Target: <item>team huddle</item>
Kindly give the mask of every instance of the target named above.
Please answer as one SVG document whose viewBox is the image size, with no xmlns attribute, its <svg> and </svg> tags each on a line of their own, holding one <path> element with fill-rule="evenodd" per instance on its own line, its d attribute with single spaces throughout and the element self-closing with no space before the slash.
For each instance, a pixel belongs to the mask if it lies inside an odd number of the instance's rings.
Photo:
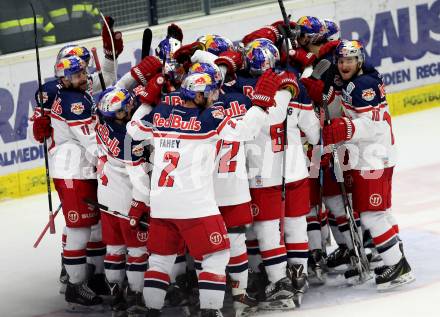
<svg viewBox="0 0 440 317">
<path fill-rule="evenodd" d="M 395 155 L 394 137 L 382 77 L 366 60 L 363 45 L 357 40 L 340 40 L 338 24 L 330 20 L 306 16 L 288 25 L 280 21 L 248 33 L 236 47 L 228 38 L 208 34 L 184 46 L 182 30 L 174 23 L 169 26 L 166 38 L 159 43 L 154 56 L 147 56 L 117 81 L 114 66 L 123 49 L 122 35 L 103 29 L 104 57 L 102 64 L 103 81 L 87 71 L 91 55 L 86 47 L 68 45 L 60 50 L 55 65 L 56 80 L 43 84 L 43 94 L 36 93 L 37 107 L 29 125 L 37 142 L 47 142 L 51 176 L 60 199 L 66 224 L 63 239 L 61 280 L 66 301 L 73 310 L 84 310 L 103 305 L 102 295 L 111 296 L 112 316 L 159 316 L 165 306 L 185 307 L 188 314 L 195 316 L 221 316 L 226 289 L 230 290 L 235 316 L 249 316 L 260 310 L 291 310 L 300 306 L 309 286 L 326 284 L 327 274 L 343 273 L 348 284 L 360 283 L 374 276 L 378 291 L 383 291 L 411 282 L 414 278 L 404 254 L 398 226 L 391 212 L 391 188 Z M 326 251 L 332 235 L 338 246 L 332 253 Z M 367 260 L 367 273 L 360 269 L 361 252 Z M 97 102 L 91 95 L 99 92 Z"/>
</svg>

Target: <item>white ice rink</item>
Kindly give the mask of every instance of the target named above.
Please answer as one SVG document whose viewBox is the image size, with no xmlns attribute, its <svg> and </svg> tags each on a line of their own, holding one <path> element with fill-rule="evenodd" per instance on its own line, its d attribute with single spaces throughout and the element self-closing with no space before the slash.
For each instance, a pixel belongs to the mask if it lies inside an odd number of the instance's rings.
<svg viewBox="0 0 440 317">
<path fill-rule="evenodd" d="M 306 294 L 302 307 L 292 312 L 284 313 L 273 313 L 273 316 L 342 317 L 346 316 L 355 317 L 361 316 L 376 317 L 380 316 L 399 317 L 409 316 L 414 317 L 440 316 L 440 122 L 440 108 L 398 117 L 393 120 L 393 128 L 399 150 L 399 162 L 394 174 L 393 193 L 393 210 L 400 226 L 406 254 L 417 279 L 415 282 L 392 292 L 380 294 L 376 292 L 372 281 L 357 287 L 346 287 L 342 277 L 330 279 L 328 285 L 312 289 Z M 0 317 L 24 316 L 73 316 L 64 312 L 65 304 L 63 296 L 58 294 L 58 277 L 60 265 L 61 235 L 63 220 L 60 216 L 56 218 L 57 235 L 47 235 L 37 249 L 31 247 L 47 221 L 47 195 L 38 195 L 19 200 L 0 202 L 0 247 Z M 58 206 L 58 200 L 54 194 L 54 205 Z"/>
</svg>

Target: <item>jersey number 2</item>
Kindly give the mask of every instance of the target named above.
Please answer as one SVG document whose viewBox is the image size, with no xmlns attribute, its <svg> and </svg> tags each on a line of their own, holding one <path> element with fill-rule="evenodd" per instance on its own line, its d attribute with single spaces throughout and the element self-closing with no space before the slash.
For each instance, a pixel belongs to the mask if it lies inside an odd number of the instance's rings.
<svg viewBox="0 0 440 317">
<path fill-rule="evenodd" d="M 176 168 L 180 158 L 180 153 L 176 152 L 169 151 L 164 153 L 164 157 L 163 161 L 165 162 L 169 162 L 169 163 L 162 171 L 158 182 L 158 186 L 161 187 L 172 187 L 174 184 L 174 177 L 170 175 L 169 174 Z"/>
<path fill-rule="evenodd" d="M 240 143 L 238 142 L 234 142 L 222 141 L 222 140 L 217 143 L 217 153 L 219 153 L 221 149 L 220 146 L 223 148 L 229 148 L 229 150 L 220 158 L 218 172 L 220 173 L 224 173 L 235 172 L 236 170 L 237 164 L 237 160 L 233 160 L 236 156 L 238 154 Z"/>
</svg>

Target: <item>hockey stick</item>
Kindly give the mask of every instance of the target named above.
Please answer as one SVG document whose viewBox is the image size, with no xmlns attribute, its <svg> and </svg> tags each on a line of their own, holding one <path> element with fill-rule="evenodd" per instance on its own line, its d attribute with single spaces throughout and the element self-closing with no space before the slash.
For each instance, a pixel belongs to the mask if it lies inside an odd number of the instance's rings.
<svg viewBox="0 0 440 317">
<path fill-rule="evenodd" d="M 322 221 L 323 201 L 323 197 L 324 175 L 323 169 L 319 161 L 319 183 L 320 187 L 319 194 L 319 202 L 317 213 L 317 217 L 320 224 L 320 228 L 322 229 Z M 320 80 L 323 74 L 328 70 L 331 65 L 331 62 L 323 58 L 314 68 L 310 76 L 311 77 Z M 323 145 L 322 130 L 324 126 L 324 116 L 325 118 L 323 107 L 319 108 L 320 114 L 320 124 L 321 128 L 320 141 L 320 153 L 319 158 L 321 161 L 321 158 L 324 153 Z M 322 244 L 322 249 L 325 250 L 325 244 L 321 234 Z M 326 241 L 328 238 L 326 236 Z M 327 222 L 328 224 L 328 217 Z"/>
<path fill-rule="evenodd" d="M 131 220 L 131 218 L 123 214 L 116 211 L 110 211 L 108 207 L 97 202 L 93 201 L 89 199 L 85 199 L 84 202 L 86 202 L 86 203 L 94 206 L 99 208 L 100 212 L 102 212 L 119 218 L 124 219 L 130 222 Z M 140 224 L 142 229 L 148 229 L 149 225 L 148 223 L 143 221 L 139 221 L 139 225 Z"/>
<path fill-rule="evenodd" d="M 97 70 L 100 83 L 103 92 L 104 90 L 105 92 L 106 86 L 102 72 L 100 62 L 98 56 L 97 51 L 95 47 L 94 47 L 90 50 L 92 50 L 92 54 L 94 58 L 96 69 Z"/>
<path fill-rule="evenodd" d="M 40 243 L 42 239 L 45 235 L 50 226 L 50 222 L 48 222 L 41 233 L 40 234 L 33 246 L 33 248 L 37 248 Z M 55 220 L 55 218 L 59 212 L 62 206 L 61 203 L 60 204 L 55 212 L 54 212 L 53 217 Z"/>
<path fill-rule="evenodd" d="M 350 235 L 353 244 L 354 254 L 351 258 L 351 265 L 356 268 L 359 273 L 359 282 L 362 283 L 371 278 L 370 273 L 369 262 L 366 256 L 357 228 L 356 222 L 354 218 L 353 211 L 347 194 L 342 169 L 335 143 L 330 145 L 332 151 L 334 172 L 341 191 L 341 196 L 343 201 L 344 209 L 349 227 Z M 334 76 L 336 73 L 336 66 L 332 65 L 327 73 L 323 92 L 323 106 L 325 117 L 325 124 L 330 124 L 330 115 L 328 107 L 328 101 L 329 97 L 332 93 L 333 88 L 332 83 Z"/>
<path fill-rule="evenodd" d="M 107 22 L 104 15 L 103 16 L 102 12 L 99 12 L 102 19 L 105 25 L 110 36 L 111 43 L 112 47 L 113 60 L 115 77 L 117 81 L 117 66 L 115 49 L 114 42 L 112 34 L 112 30 L 108 23 Z"/>
<path fill-rule="evenodd" d="M 150 28 L 146 28 L 143 33 L 142 44 L 142 48 L 141 59 L 142 59 L 147 56 L 149 56 L 151 47 L 152 39 L 152 32 Z"/>
<path fill-rule="evenodd" d="M 283 122 L 283 134 L 284 140 L 283 149 L 282 178 L 282 191 L 281 196 L 282 202 L 282 206 L 280 222 L 280 244 L 284 245 L 284 239 L 285 231 L 284 227 L 286 207 L 286 170 L 287 143 L 287 111 L 286 116 Z M 282 0 L 278 0 L 279 5 L 283 18 L 286 29 L 282 28 L 284 34 L 284 38 L 286 47 L 286 60 L 287 58 L 286 67 L 286 72 L 289 64 L 289 41 L 293 48 L 296 42 L 295 36 L 292 32 L 290 25 L 290 20 L 286 13 L 284 5 Z"/>
<path fill-rule="evenodd" d="M 55 234 L 55 227 L 53 210 L 51 194 L 51 189 L 49 168 L 48 155 L 47 140 L 45 137 L 43 143 L 44 150 L 45 168 L 48 199 L 49 209 L 49 222 L 50 234 Z M 38 101 L 42 116 L 44 115 L 43 96 L 42 84 L 41 75 L 39 53 L 38 45 L 37 24 L 37 20 L 35 10 L 31 2 L 29 2 L 32 9 L 34 22 L 34 37 L 36 54 L 37 68 L 38 81 L 39 89 L 39 94 Z"/>
</svg>

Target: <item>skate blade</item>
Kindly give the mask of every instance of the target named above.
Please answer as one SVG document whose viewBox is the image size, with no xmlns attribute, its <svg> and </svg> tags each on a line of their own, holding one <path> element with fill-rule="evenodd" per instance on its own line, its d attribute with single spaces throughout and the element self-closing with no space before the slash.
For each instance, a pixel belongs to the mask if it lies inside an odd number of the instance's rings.
<svg viewBox="0 0 440 317">
<path fill-rule="evenodd" d="M 373 275 L 370 273 L 368 273 L 361 277 L 359 275 L 351 277 L 346 279 L 347 284 L 351 286 L 355 286 L 363 284 L 369 280 L 372 279 Z"/>
<path fill-rule="evenodd" d="M 411 273 L 413 272 L 409 272 L 399 277 L 395 280 L 387 283 L 379 284 L 377 286 L 377 290 L 380 292 L 385 292 L 401 286 L 415 281 L 415 276 Z"/>
<path fill-rule="evenodd" d="M 101 304 L 91 306 L 87 306 L 75 303 L 67 303 L 67 306 L 66 311 L 70 313 L 79 313 L 83 314 L 92 313 L 103 313 L 105 309 L 103 305 Z"/>
<path fill-rule="evenodd" d="M 327 272 L 330 274 L 339 274 L 343 273 L 347 270 L 349 269 L 349 265 L 344 264 L 333 268 L 327 267 Z"/>
<path fill-rule="evenodd" d="M 258 309 L 258 307 L 256 306 L 254 307 L 249 307 L 237 309 L 235 311 L 235 317 L 245 317 L 250 316 L 256 313 Z"/>
<path fill-rule="evenodd" d="M 281 299 L 270 301 L 265 301 L 261 302 L 258 304 L 258 308 L 262 310 L 292 310 L 296 307 L 293 298 L 288 298 L 290 299 Z"/>
<path fill-rule="evenodd" d="M 326 283 L 327 279 L 327 274 L 326 274 L 322 272 L 319 273 L 317 272 L 314 273 L 316 274 L 309 276 L 309 284 L 311 285 L 318 286 L 323 285 Z"/>
<path fill-rule="evenodd" d="M 295 307 L 299 307 L 298 308 L 301 306 L 303 296 L 305 295 L 301 293 L 297 293 L 299 294 L 295 294 L 293 299 L 294 301 Z"/>
</svg>

